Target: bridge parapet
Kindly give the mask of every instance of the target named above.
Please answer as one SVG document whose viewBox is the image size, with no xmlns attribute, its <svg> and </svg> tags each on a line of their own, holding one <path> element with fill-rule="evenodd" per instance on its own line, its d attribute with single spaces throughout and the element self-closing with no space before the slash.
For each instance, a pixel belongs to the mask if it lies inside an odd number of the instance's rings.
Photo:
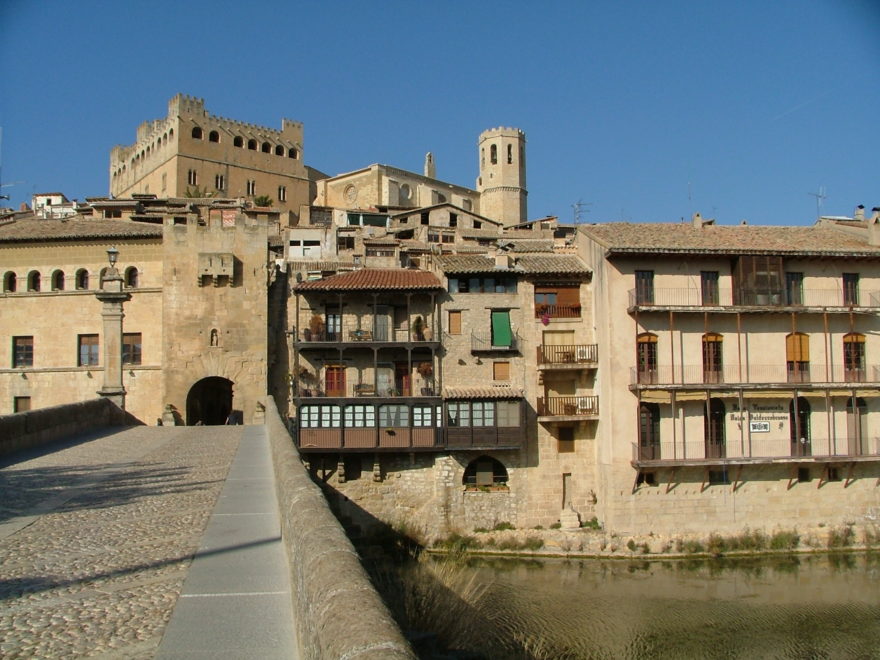
<svg viewBox="0 0 880 660">
<path fill-rule="evenodd" d="M 303 466 L 293 442 L 280 417 L 273 399 L 269 396 L 266 407 L 266 427 L 272 449 L 283 540 L 288 554 L 293 606 L 302 658 L 348 658 L 386 660 L 402 659 L 413 660 L 417 658 L 361 565 L 357 553 L 330 508 L 319 488 L 314 484 Z"/>
<path fill-rule="evenodd" d="M 0 416 L 0 457 L 20 450 L 40 446 L 70 436 L 112 426 L 131 426 L 143 424 L 104 397 L 91 400 L 43 408 Z"/>
</svg>

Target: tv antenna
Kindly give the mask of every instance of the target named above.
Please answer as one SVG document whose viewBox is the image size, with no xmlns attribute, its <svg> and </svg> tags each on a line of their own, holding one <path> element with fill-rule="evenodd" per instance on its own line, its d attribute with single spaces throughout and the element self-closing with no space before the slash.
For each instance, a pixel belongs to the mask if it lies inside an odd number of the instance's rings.
<svg viewBox="0 0 880 660">
<path fill-rule="evenodd" d="M 817 193 L 807 193 L 807 194 L 816 198 L 817 215 L 817 219 L 821 217 L 821 211 L 824 200 L 827 198 L 825 186 L 820 185 Z"/>
<path fill-rule="evenodd" d="M 589 209 L 584 207 L 592 206 L 592 203 L 584 203 L 580 198 L 577 202 L 571 205 L 573 210 L 573 220 L 574 224 L 580 224 L 582 221 L 582 215 L 588 213 L 589 213 Z"/>
</svg>

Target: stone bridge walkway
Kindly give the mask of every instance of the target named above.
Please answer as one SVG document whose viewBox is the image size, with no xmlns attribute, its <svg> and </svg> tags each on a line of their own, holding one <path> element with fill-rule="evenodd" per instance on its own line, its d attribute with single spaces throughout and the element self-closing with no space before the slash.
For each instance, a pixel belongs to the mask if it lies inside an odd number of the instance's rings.
<svg viewBox="0 0 880 660">
<path fill-rule="evenodd" d="M 0 463 L 0 656 L 7 658 L 44 657 L 164 658 L 203 657 L 296 657 L 285 554 L 281 545 L 270 453 L 263 426 L 222 426 L 218 427 L 133 427 L 80 438 L 37 452 L 13 456 Z"/>
</svg>

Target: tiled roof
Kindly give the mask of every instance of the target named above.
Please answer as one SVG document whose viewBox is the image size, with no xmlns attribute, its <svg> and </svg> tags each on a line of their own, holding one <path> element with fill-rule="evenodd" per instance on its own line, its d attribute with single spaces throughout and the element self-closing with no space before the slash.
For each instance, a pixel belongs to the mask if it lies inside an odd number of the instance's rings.
<svg viewBox="0 0 880 660">
<path fill-rule="evenodd" d="M 506 386 L 498 387 L 446 387 L 443 391 L 443 398 L 448 400 L 455 399 L 519 399 L 523 398 L 523 392 L 519 389 Z"/>
<path fill-rule="evenodd" d="M 587 274 L 592 272 L 576 255 L 543 254 L 539 255 L 524 255 L 516 257 L 516 268 L 527 274 L 551 274 L 560 273 Z"/>
<path fill-rule="evenodd" d="M 450 255 L 443 255 L 437 259 L 442 270 L 447 273 L 477 273 L 494 272 L 501 269 L 496 269 L 495 260 L 492 258 L 480 255 L 467 255 L 454 254 Z"/>
<path fill-rule="evenodd" d="M 500 238 L 502 234 L 501 233 L 500 228 L 489 228 L 485 229 L 459 229 L 459 234 L 464 238 Z"/>
<path fill-rule="evenodd" d="M 441 285 L 436 276 L 429 272 L 420 270 L 400 269 L 360 269 L 350 272 L 342 273 L 317 280 L 302 282 L 293 287 L 295 291 L 347 291 L 370 290 L 410 290 L 417 289 L 424 290 L 439 289 Z"/>
<path fill-rule="evenodd" d="M 609 223 L 597 225 L 581 225 L 580 231 L 607 249 L 609 254 L 640 253 L 769 254 L 828 255 L 880 255 L 880 246 L 870 246 L 866 239 L 828 226 L 794 227 L 790 226 L 710 225 L 696 227 L 691 224 L 653 223 Z"/>
<path fill-rule="evenodd" d="M 398 239 L 391 237 L 380 237 L 376 238 L 365 238 L 362 242 L 366 245 L 387 245 L 394 246 L 398 245 L 399 241 Z"/>
<path fill-rule="evenodd" d="M 526 274 L 590 274 L 590 270 L 577 256 L 571 255 L 544 254 L 538 255 L 528 254 L 514 257 L 515 266 L 511 269 L 496 266 L 494 258 L 485 256 L 456 254 L 442 256 L 439 260 L 441 268 L 444 272 L 461 274 L 474 273 L 485 273 L 512 272 Z"/>
<path fill-rule="evenodd" d="M 319 261 L 295 260 L 289 262 L 292 270 L 333 271 L 343 268 L 353 268 L 354 264 L 353 261 L 329 260 Z"/>
<path fill-rule="evenodd" d="M 509 246 L 512 251 L 519 253 L 535 252 L 552 253 L 554 249 L 554 241 L 549 239 L 516 239 L 507 241 L 499 241 L 500 245 Z"/>
<path fill-rule="evenodd" d="M 161 238 L 163 230 L 161 225 L 134 222 L 123 220 L 87 219 L 71 217 L 65 219 L 22 219 L 0 226 L 0 242 L 70 240 L 112 238 Z"/>
</svg>

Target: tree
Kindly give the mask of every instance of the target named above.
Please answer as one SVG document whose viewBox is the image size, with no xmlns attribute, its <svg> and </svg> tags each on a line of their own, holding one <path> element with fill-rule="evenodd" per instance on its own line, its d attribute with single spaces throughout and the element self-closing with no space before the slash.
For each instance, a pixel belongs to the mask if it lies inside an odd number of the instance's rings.
<svg viewBox="0 0 880 660">
<path fill-rule="evenodd" d="M 261 195 L 254 198 L 253 202 L 255 206 L 262 207 L 269 207 L 273 205 L 273 199 L 266 195 Z"/>
</svg>

